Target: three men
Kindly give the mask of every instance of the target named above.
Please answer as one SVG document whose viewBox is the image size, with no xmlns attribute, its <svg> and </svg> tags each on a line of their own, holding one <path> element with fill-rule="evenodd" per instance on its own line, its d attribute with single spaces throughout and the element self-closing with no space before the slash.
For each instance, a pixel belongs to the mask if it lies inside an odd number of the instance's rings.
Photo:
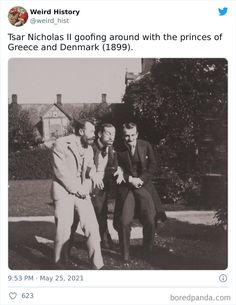
<svg viewBox="0 0 236 305">
<path fill-rule="evenodd" d="M 101 269 L 103 266 L 103 259 L 101 254 L 99 228 L 93 206 L 89 194 L 91 190 L 91 179 L 95 185 L 99 184 L 99 179 L 96 175 L 96 171 L 94 165 L 92 145 L 95 138 L 95 125 L 91 122 L 87 120 L 83 122 L 76 122 L 75 129 L 75 134 L 60 138 L 57 140 L 53 149 L 53 164 L 54 176 L 52 188 L 52 193 L 55 206 L 56 238 L 55 236 L 55 254 L 54 261 L 57 268 L 65 268 L 67 261 L 68 246 L 71 232 L 71 228 L 74 217 L 74 213 L 78 214 L 81 228 L 87 238 L 87 245 L 89 260 L 93 269 Z"/>
<path fill-rule="evenodd" d="M 118 196 L 115 209 L 114 222 L 114 227 L 118 232 L 120 245 L 124 262 L 128 262 L 130 258 L 130 253 L 129 249 L 130 245 L 130 234 L 132 221 L 135 215 L 137 215 L 143 227 L 143 249 L 145 254 L 149 255 L 152 251 L 154 240 L 156 214 L 157 212 L 164 216 L 165 214 L 161 205 L 160 199 L 152 183 L 152 179 L 156 168 L 156 163 L 154 153 L 152 147 L 148 142 L 138 139 L 138 133 L 136 124 L 132 123 L 127 123 L 123 125 L 123 135 L 124 145 L 118 153 L 118 164 L 122 169 L 125 182 L 118 187 Z"/>
<path fill-rule="evenodd" d="M 113 244 L 107 225 L 107 198 L 115 176 L 117 176 L 115 183 L 119 184 L 114 217 L 114 227 L 118 232 L 120 245 L 124 261 L 129 262 L 129 252 L 131 223 L 136 212 L 143 227 L 143 248 L 146 253 L 150 253 L 154 244 L 155 222 L 156 212 L 165 214 L 162 209 L 159 197 L 151 181 L 156 167 L 154 154 L 151 146 L 147 141 L 138 140 L 137 126 L 133 123 L 123 124 L 124 144 L 123 149 L 117 153 L 113 150 L 113 144 L 115 137 L 115 127 L 110 124 L 103 124 L 98 133 L 98 137 L 92 148 L 94 140 L 95 126 L 90 122 L 86 120 L 83 124 L 77 123 L 75 130 L 75 134 L 58 139 L 53 150 L 55 177 L 53 183 L 53 190 L 55 206 L 56 231 L 55 248 L 55 264 L 66 263 L 70 236 L 74 233 L 79 221 L 87 239 L 88 252 L 91 264 L 94 269 L 101 269 L 103 265 L 100 244 L 102 238 L 102 248 L 112 248 Z M 88 194 L 92 193 L 92 203 Z M 91 192 L 92 182 L 94 187 Z"/>
</svg>

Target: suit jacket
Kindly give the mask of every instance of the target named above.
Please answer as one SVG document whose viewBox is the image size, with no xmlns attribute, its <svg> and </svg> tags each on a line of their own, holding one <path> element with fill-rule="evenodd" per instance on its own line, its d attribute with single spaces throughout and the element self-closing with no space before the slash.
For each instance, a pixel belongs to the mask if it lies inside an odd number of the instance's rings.
<svg viewBox="0 0 236 305">
<path fill-rule="evenodd" d="M 85 176 L 88 171 L 93 171 L 95 170 L 93 158 L 93 151 L 91 146 L 85 149 L 77 145 L 77 136 L 73 134 L 68 136 L 57 139 L 53 148 L 53 167 L 54 175 L 52 187 L 52 195 L 54 200 L 65 199 L 68 194 L 72 193 L 76 193 L 79 189 L 82 182 L 87 184 L 88 189 L 91 188 L 91 180 L 86 178 Z"/>
<path fill-rule="evenodd" d="M 114 150 L 113 146 L 110 146 L 108 149 L 108 160 L 107 164 L 105 168 L 104 177 L 103 181 L 105 186 L 105 190 L 108 188 L 113 179 L 114 170 L 115 171 L 116 171 L 118 166 L 117 155 L 116 151 Z M 93 144 L 94 159 L 95 167 L 97 170 L 98 166 L 98 163 L 99 155 L 101 151 L 97 142 Z"/>
<path fill-rule="evenodd" d="M 156 162 L 154 153 L 151 144 L 146 141 L 137 139 L 136 147 L 140 162 L 140 166 L 138 169 L 138 176 L 144 183 L 143 187 L 150 193 L 153 199 L 155 206 L 157 212 L 162 212 L 164 210 L 161 204 L 160 198 L 153 184 L 152 183 L 152 179 L 154 174 L 156 170 Z M 128 181 L 129 176 L 133 176 L 132 167 L 132 163 L 128 147 L 124 145 L 118 153 L 118 165 L 123 169 L 124 173 L 124 178 L 126 182 L 121 184 L 118 188 L 118 197 L 117 204 L 122 206 L 125 200 L 128 193 L 132 188 Z"/>
</svg>

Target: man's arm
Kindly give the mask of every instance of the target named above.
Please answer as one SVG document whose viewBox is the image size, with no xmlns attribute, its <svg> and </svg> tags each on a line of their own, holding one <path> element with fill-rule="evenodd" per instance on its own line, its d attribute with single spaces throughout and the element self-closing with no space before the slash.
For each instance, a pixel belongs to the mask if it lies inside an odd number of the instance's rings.
<svg viewBox="0 0 236 305">
<path fill-rule="evenodd" d="M 104 184 L 102 179 L 98 172 L 97 173 L 96 167 L 94 161 L 94 152 L 92 148 L 93 147 L 89 147 L 88 152 L 88 164 L 86 172 L 86 178 L 90 178 L 93 181 L 94 187 L 99 187 L 97 188 L 102 189 L 104 188 Z"/>
<path fill-rule="evenodd" d="M 53 169 L 55 177 L 58 179 L 68 192 L 73 194 L 77 193 L 78 189 L 78 186 L 76 182 L 71 176 L 66 165 L 65 154 L 64 150 L 63 145 L 59 139 L 59 141 L 57 140 L 53 148 Z"/>
<path fill-rule="evenodd" d="M 121 184 L 119 183 L 124 182 L 131 185 L 135 188 L 139 188 L 143 185 L 143 181 L 138 177 L 134 177 L 129 173 L 127 173 L 127 168 L 123 161 L 123 159 L 119 153 L 118 154 L 118 163 L 119 167 L 122 172 L 122 175 L 119 177 L 121 178 L 118 184 Z"/>
<path fill-rule="evenodd" d="M 147 164 L 148 162 L 146 170 L 141 174 L 139 178 L 144 182 L 144 184 L 148 182 L 148 181 L 152 179 L 157 167 L 157 165 L 153 149 L 150 143 L 147 142 L 147 157 L 148 159 Z"/>
<path fill-rule="evenodd" d="M 119 166 L 122 170 L 123 181 L 126 183 L 129 183 L 129 178 L 130 174 L 127 173 L 126 166 L 123 161 L 123 159 L 120 152 L 117 152 L 117 166 Z"/>
</svg>

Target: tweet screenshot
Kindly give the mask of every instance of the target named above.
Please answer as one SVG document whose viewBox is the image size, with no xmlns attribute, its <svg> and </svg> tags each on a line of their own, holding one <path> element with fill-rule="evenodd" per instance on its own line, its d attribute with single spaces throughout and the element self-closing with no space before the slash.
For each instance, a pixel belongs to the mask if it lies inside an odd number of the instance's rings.
<svg viewBox="0 0 236 305">
<path fill-rule="evenodd" d="M 13 1 L 1 0 L 0 93 L 0 305 L 159 305 L 184 304 L 235 305 L 236 269 L 235 259 L 236 221 L 235 197 L 236 165 L 236 106 L 236 59 L 236 2 L 232 0 L 143 0 L 31 1 L 27 0 Z"/>
</svg>

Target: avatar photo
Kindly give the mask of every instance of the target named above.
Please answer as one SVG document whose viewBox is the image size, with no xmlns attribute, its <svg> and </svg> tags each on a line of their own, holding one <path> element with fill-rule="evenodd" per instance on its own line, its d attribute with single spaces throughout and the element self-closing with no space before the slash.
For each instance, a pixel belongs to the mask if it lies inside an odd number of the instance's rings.
<svg viewBox="0 0 236 305">
<path fill-rule="evenodd" d="M 21 26 L 25 24 L 27 22 L 28 18 L 28 12 L 23 7 L 18 6 L 11 8 L 11 9 L 8 14 L 8 19 L 11 24 L 15 26 Z"/>
</svg>

